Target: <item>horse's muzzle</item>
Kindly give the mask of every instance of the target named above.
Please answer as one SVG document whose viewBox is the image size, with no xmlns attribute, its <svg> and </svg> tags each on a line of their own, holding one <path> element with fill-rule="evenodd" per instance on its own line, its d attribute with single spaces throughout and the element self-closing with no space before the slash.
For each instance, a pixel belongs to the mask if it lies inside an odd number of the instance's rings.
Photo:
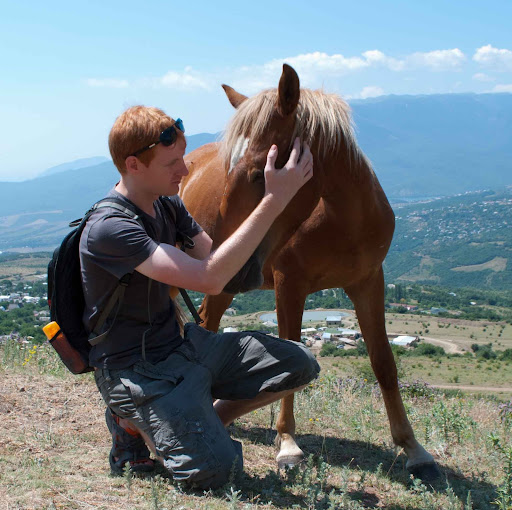
<svg viewBox="0 0 512 510">
<path fill-rule="evenodd" d="M 254 253 L 240 270 L 228 283 L 223 290 L 225 292 L 231 294 L 237 294 L 260 288 L 263 284 L 264 279 L 262 272 L 262 266 L 256 253 Z"/>
</svg>

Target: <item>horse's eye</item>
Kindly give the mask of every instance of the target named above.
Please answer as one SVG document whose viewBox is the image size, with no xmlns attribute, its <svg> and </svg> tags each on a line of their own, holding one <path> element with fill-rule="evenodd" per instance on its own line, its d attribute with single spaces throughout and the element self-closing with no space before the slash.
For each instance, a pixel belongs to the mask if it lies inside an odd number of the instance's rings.
<svg viewBox="0 0 512 510">
<path fill-rule="evenodd" d="M 264 182 L 264 171 L 262 170 L 254 170 L 254 171 L 250 173 L 250 181 L 254 183 L 257 183 Z"/>
</svg>

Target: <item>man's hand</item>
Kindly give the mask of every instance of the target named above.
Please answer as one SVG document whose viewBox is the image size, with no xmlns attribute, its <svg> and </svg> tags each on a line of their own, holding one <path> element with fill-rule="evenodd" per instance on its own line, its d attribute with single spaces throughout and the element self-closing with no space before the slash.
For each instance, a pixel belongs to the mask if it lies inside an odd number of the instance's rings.
<svg viewBox="0 0 512 510">
<path fill-rule="evenodd" d="M 265 188 L 265 195 L 270 197 L 281 205 L 283 210 L 297 192 L 313 175 L 313 158 L 309 147 L 305 142 L 303 153 L 299 160 L 300 152 L 300 139 L 296 137 L 289 159 L 282 169 L 276 169 L 275 164 L 278 154 L 277 146 L 273 145 L 268 152 L 266 165 L 264 170 L 266 190 Z"/>
<path fill-rule="evenodd" d="M 273 146 L 268 154 L 265 170 L 266 189 L 265 197 L 230 237 L 226 240 L 213 252 L 206 256 L 206 250 L 201 254 L 207 258 L 200 260 L 195 259 L 172 246 L 161 243 L 149 258 L 134 269 L 152 279 L 171 285 L 214 295 L 220 293 L 254 252 L 263 239 L 272 224 L 296 193 L 313 176 L 313 160 L 309 147 L 305 143 L 303 154 L 299 161 L 300 141 L 296 138 L 288 163 L 281 169 L 274 169 L 277 156 L 277 147 Z"/>
</svg>

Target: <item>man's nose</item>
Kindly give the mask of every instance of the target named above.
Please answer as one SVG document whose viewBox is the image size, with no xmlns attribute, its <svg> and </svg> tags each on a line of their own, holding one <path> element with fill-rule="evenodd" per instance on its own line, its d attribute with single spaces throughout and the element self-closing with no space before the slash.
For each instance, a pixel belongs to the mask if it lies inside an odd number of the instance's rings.
<svg viewBox="0 0 512 510">
<path fill-rule="evenodd" d="M 189 174 L 188 168 L 187 167 L 184 161 L 185 160 L 182 160 L 182 164 L 181 171 L 180 170 L 181 175 L 186 176 Z"/>
</svg>

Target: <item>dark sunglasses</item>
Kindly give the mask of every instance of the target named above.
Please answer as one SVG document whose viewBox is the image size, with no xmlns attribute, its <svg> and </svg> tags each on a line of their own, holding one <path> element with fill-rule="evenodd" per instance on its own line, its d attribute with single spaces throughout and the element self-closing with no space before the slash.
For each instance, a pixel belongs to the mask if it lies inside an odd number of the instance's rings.
<svg viewBox="0 0 512 510">
<path fill-rule="evenodd" d="M 177 134 L 176 127 L 183 133 L 185 133 L 184 125 L 182 120 L 178 118 L 174 123 L 174 124 L 162 131 L 159 137 L 159 140 L 145 147 L 134 152 L 131 156 L 136 156 L 147 150 L 151 149 L 159 143 L 165 146 L 169 146 L 175 143 L 177 139 Z"/>
</svg>

